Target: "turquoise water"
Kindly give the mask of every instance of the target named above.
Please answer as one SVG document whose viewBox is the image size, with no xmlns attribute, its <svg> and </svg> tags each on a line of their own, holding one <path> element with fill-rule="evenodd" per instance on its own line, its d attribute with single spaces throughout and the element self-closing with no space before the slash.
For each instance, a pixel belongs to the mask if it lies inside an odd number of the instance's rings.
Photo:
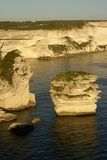
<svg viewBox="0 0 107 160">
<path fill-rule="evenodd" d="M 15 114 L 17 114 L 19 118 L 18 121 L 30 121 L 32 118 L 37 117 L 41 119 L 41 123 L 35 127 L 34 131 L 22 137 L 17 136 L 10 133 L 7 129 L 10 123 L 4 123 L 0 124 L 0 160 L 61 160 L 107 160 L 107 53 L 99 54 L 83 55 L 74 56 L 70 58 L 60 58 L 52 60 L 42 61 L 31 59 L 28 60 L 32 67 L 34 74 L 31 80 L 30 86 L 30 90 L 36 94 L 37 101 L 37 105 L 36 107 L 21 111 Z M 102 91 L 101 95 L 101 99 L 99 100 L 98 105 L 96 116 L 65 117 L 57 117 L 55 112 L 54 107 L 51 101 L 49 93 L 49 83 L 54 77 L 57 73 L 65 71 L 69 71 L 70 70 L 83 71 L 87 71 L 98 75 L 98 83 Z"/>
</svg>

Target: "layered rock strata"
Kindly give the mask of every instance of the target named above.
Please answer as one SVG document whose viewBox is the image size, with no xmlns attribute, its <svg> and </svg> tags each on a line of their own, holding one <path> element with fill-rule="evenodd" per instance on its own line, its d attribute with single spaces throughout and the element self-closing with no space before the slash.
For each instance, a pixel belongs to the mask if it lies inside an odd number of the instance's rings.
<svg viewBox="0 0 107 160">
<path fill-rule="evenodd" d="M 7 52 L 17 48 L 22 51 L 23 56 L 27 58 L 37 58 L 42 59 L 46 57 L 46 59 L 52 57 L 69 56 L 73 54 L 84 53 L 88 52 L 107 51 L 107 21 L 102 21 L 104 22 L 98 21 L 100 22 L 88 22 L 83 26 L 79 28 L 77 27 L 76 26 L 70 29 L 67 29 L 65 25 L 65 29 L 57 29 L 49 30 L 44 29 L 32 30 L 10 30 L 12 29 L 6 30 L 0 30 L 0 45 L 4 44 L 3 50 L 3 54 L 7 53 Z"/>
<path fill-rule="evenodd" d="M 7 53 L 6 55 L 1 62 L 0 67 L 0 107 L 6 110 L 18 110 L 23 109 L 30 106 L 35 106 L 36 103 L 34 94 L 30 93 L 29 90 L 29 81 L 32 75 L 32 72 L 30 66 L 21 55 L 21 52 L 18 50 L 14 50 L 12 51 Z"/>
<path fill-rule="evenodd" d="M 55 106 L 55 110 L 56 112 L 59 116 L 68 115 L 83 115 L 92 114 L 96 113 L 97 104 L 96 104 L 99 98 L 99 93 L 100 91 L 98 86 L 95 81 L 97 77 L 94 75 L 89 73 L 83 72 L 68 72 L 57 75 L 51 82 L 50 87 L 50 92 L 51 98 Z"/>
<path fill-rule="evenodd" d="M 11 113 L 5 113 L 7 112 L 1 109 L 0 110 L 0 122 L 5 122 L 12 121 L 17 119 L 17 116 Z"/>
</svg>

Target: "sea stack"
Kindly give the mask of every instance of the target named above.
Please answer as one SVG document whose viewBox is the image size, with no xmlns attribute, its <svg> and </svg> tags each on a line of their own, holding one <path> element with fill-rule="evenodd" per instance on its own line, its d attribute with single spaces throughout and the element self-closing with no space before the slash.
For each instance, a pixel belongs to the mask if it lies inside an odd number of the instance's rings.
<svg viewBox="0 0 107 160">
<path fill-rule="evenodd" d="M 33 73 L 32 72 L 30 66 L 21 55 L 21 52 L 18 50 L 14 50 L 12 51 L 7 53 L 1 61 L 0 64 L 0 107 L 6 110 L 20 110 L 26 108 L 26 107 L 35 106 L 36 102 L 35 103 L 35 98 L 34 94 L 30 93 L 29 90 L 29 81 Z"/>
<path fill-rule="evenodd" d="M 100 98 L 99 95 L 100 91 L 98 86 L 96 83 L 96 79 L 97 79 L 96 75 L 80 71 L 79 72 L 71 71 L 68 72 L 59 74 L 51 81 L 50 88 L 50 93 L 52 101 L 54 104 L 57 115 L 62 116 L 67 116 L 82 115 L 95 114 L 96 112 L 97 104 L 96 104 L 99 98 Z"/>
</svg>

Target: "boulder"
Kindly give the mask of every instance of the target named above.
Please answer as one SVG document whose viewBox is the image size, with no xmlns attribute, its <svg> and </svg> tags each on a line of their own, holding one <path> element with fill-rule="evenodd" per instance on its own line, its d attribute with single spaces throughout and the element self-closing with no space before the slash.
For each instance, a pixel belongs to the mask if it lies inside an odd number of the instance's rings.
<svg viewBox="0 0 107 160">
<path fill-rule="evenodd" d="M 34 126 L 32 124 L 26 123 L 15 123 L 11 124 L 8 128 L 8 130 L 16 134 L 21 135 L 26 134 L 34 129 Z"/>
<path fill-rule="evenodd" d="M 96 106 L 97 101 L 100 97 L 99 96 L 100 91 L 98 86 L 95 82 L 97 78 L 95 75 L 88 73 L 80 71 L 81 72 L 72 72 L 71 71 L 57 75 L 51 82 L 50 87 L 50 93 L 52 101 L 54 104 L 56 113 L 60 116 L 71 115 L 71 116 L 76 115 L 82 115 L 95 114 L 97 105 Z"/>
<path fill-rule="evenodd" d="M 31 123 L 36 125 L 37 124 L 41 122 L 42 121 L 38 118 L 33 118 L 31 122 Z"/>
<path fill-rule="evenodd" d="M 34 94 L 29 92 L 29 81 L 32 76 L 33 73 L 32 73 L 30 65 L 29 65 L 21 55 L 21 52 L 18 50 L 14 50 L 12 51 L 7 53 L 3 59 L 1 64 L 0 67 L 0 107 L 6 110 L 20 110 L 31 106 L 35 106 L 36 104 L 35 96 Z"/>
<path fill-rule="evenodd" d="M 11 113 L 6 113 L 5 111 L 1 110 L 0 113 L 0 122 L 9 121 L 11 121 L 17 119 L 17 116 Z"/>
</svg>

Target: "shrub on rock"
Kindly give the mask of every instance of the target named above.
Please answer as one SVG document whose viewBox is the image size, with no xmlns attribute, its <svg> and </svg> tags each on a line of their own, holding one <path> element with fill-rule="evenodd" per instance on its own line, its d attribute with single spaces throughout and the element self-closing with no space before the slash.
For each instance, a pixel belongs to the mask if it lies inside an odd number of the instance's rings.
<svg viewBox="0 0 107 160">
<path fill-rule="evenodd" d="M 29 90 L 29 81 L 33 73 L 32 72 L 30 66 L 21 55 L 21 52 L 18 50 L 14 50 L 12 51 L 7 53 L 3 59 L 1 63 L 0 70 L 0 107 L 7 110 L 19 110 L 23 109 L 27 107 L 34 106 L 36 105 L 35 97 L 34 94 L 30 93 Z"/>
</svg>

